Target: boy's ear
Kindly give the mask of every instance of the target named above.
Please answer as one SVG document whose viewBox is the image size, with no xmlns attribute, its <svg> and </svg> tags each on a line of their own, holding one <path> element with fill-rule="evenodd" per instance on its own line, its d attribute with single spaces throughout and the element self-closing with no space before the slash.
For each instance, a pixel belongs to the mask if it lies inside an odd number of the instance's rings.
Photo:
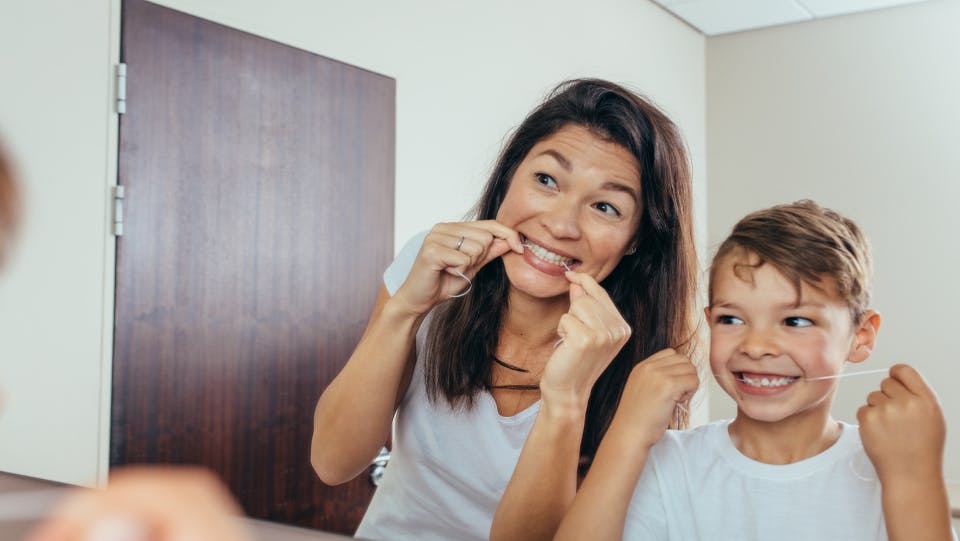
<svg viewBox="0 0 960 541">
<path fill-rule="evenodd" d="M 863 315 L 860 323 L 857 327 L 854 337 L 854 342 L 847 360 L 854 363 L 861 362 L 867 359 L 873 351 L 875 345 L 876 339 L 881 323 L 881 317 L 879 313 L 873 310 L 867 310 Z"/>
</svg>

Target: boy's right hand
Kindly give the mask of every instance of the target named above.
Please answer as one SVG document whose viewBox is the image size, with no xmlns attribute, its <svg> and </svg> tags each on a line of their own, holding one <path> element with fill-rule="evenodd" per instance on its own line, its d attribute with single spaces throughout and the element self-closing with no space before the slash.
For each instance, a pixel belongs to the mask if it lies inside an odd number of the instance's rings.
<svg viewBox="0 0 960 541">
<path fill-rule="evenodd" d="M 675 417 L 676 408 L 693 396 L 699 385 L 699 379 L 696 368 L 688 358 L 672 349 L 665 349 L 654 354 L 634 367 L 629 376 L 611 426 L 616 425 L 616 430 L 647 448 L 651 447 L 660 439 Z"/>
<path fill-rule="evenodd" d="M 402 305 L 406 311 L 418 314 L 425 314 L 437 304 L 465 291 L 469 285 L 457 272 L 461 273 L 471 280 L 484 265 L 512 250 L 518 253 L 524 252 L 518 232 L 493 220 L 471 222 L 436 224 L 426 236 L 409 274 L 405 281 L 391 299 L 392 303 Z"/>
</svg>

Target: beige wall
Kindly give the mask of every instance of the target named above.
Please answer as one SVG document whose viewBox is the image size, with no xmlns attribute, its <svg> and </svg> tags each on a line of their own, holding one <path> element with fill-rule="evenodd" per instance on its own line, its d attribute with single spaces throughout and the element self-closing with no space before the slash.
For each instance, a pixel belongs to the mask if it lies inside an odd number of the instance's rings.
<svg viewBox="0 0 960 541">
<path fill-rule="evenodd" d="M 960 305 L 957 276 L 960 260 L 956 235 L 960 228 L 960 149 L 960 42 L 955 39 L 960 23 L 960 1 L 937 0 L 905 7 L 713 38 L 707 41 L 708 211 L 709 248 L 713 248 L 747 211 L 809 196 L 858 220 L 872 240 L 876 265 L 874 305 L 885 316 L 878 347 L 870 360 L 850 370 L 884 367 L 906 361 L 919 367 L 938 392 L 948 419 L 947 477 L 960 481 L 960 363 L 957 359 L 955 308 Z M 842 384 L 835 410 L 840 418 L 855 422 L 855 412 L 869 391 L 878 385 L 882 375 L 847 379 Z M 721 392 L 713 392 L 711 418 L 732 416 L 731 401 Z"/>
<path fill-rule="evenodd" d="M 705 38 L 652 3 L 641 0 L 597 0 L 588 7 L 574 0 L 492 1 L 476 4 L 435 0 L 338 2 L 309 0 L 163 0 L 165 5 L 397 78 L 396 244 L 435 222 L 461 218 L 475 199 L 506 134 L 556 81 L 575 76 L 599 76 L 627 83 L 646 92 L 675 117 L 685 134 L 693 156 L 700 232 L 705 226 Z M 36 0 L 5 3 L 0 10 L 0 50 L 17 54 L 0 54 L 0 131 L 19 160 L 28 193 L 28 221 L 12 269 L 0 282 L 0 385 L 7 391 L 0 422 L 0 471 L 90 485 L 106 473 L 112 321 L 113 256 L 107 199 L 116 161 L 115 118 L 110 112 L 111 74 L 119 31 L 114 19 L 120 0 Z"/>
</svg>

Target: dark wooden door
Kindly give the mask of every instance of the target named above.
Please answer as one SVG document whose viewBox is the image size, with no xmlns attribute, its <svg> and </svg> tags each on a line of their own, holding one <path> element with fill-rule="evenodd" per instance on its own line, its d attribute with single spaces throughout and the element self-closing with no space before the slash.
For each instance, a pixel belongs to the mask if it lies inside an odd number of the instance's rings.
<svg viewBox="0 0 960 541">
<path fill-rule="evenodd" d="M 115 343 L 110 464 L 165 463 L 206 465 L 224 478 L 251 517 L 347 533 L 353 532 L 373 492 L 366 477 L 333 489 L 320 483 L 308 463 L 313 409 L 320 392 L 341 368 L 361 335 L 381 281 L 381 273 L 393 254 L 395 83 L 392 79 L 142 1 L 126 0 L 123 14 L 122 55 L 127 67 L 127 113 L 121 117 L 119 176 L 125 188 L 125 229 L 117 244 Z"/>
</svg>

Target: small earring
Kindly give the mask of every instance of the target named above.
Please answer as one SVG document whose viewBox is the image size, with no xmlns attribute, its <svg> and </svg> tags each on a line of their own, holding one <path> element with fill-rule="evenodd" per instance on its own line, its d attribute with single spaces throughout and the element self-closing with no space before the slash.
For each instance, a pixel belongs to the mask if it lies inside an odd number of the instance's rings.
<svg viewBox="0 0 960 541">
<path fill-rule="evenodd" d="M 636 254 L 636 247 L 632 247 L 627 251 L 623 254 L 626 256 L 633 255 L 635 252 Z"/>
</svg>

